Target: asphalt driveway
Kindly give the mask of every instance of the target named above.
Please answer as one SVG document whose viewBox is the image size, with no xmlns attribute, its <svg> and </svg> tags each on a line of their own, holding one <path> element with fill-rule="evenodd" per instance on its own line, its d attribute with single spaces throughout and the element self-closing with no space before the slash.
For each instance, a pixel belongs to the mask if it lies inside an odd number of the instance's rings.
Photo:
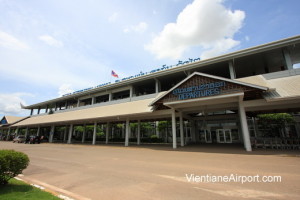
<svg viewBox="0 0 300 200">
<path fill-rule="evenodd" d="M 24 180 L 44 186 L 49 189 L 75 199 L 186 199 L 295 199 L 300 199 L 300 150 L 283 151 L 260 150 L 248 153 L 240 147 L 232 146 L 191 146 L 174 150 L 169 146 L 160 145 L 136 146 L 124 147 L 120 145 L 95 145 L 39 144 L 41 145 L 18 144 L 0 141 L 0 149 L 14 149 L 28 154 L 30 158 L 30 165 L 24 172 Z M 258 176 L 276 177 L 280 176 L 281 182 L 273 180 L 267 183 L 254 181 L 244 183 L 240 181 L 214 182 L 208 178 L 230 176 L 241 177 L 246 176 L 252 178 Z M 199 176 L 208 177 L 206 182 L 199 182 Z"/>
</svg>

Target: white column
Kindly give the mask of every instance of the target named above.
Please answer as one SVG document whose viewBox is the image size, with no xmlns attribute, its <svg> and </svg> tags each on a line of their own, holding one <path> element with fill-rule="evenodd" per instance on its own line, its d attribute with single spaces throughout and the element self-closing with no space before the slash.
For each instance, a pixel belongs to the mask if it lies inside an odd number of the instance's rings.
<svg viewBox="0 0 300 200">
<path fill-rule="evenodd" d="M 233 79 L 237 78 L 236 77 L 235 70 L 233 65 L 233 61 L 229 61 L 228 65 L 229 63 L 229 66 L 230 78 Z"/>
<path fill-rule="evenodd" d="M 93 138 L 92 144 L 95 145 L 96 143 L 96 138 L 97 126 L 97 122 L 95 122 L 94 125 Z"/>
<path fill-rule="evenodd" d="M 141 128 L 140 124 L 141 126 L 140 121 L 139 119 L 138 121 L 137 124 L 138 122 L 137 131 L 137 145 L 140 145 L 140 126 Z"/>
<path fill-rule="evenodd" d="M 91 104 L 92 106 L 95 102 L 95 97 L 92 97 L 92 101 Z"/>
<path fill-rule="evenodd" d="M 69 130 L 68 140 L 67 143 L 70 144 L 71 144 L 71 142 L 73 131 L 73 124 L 71 124 Z"/>
<path fill-rule="evenodd" d="M 77 107 L 81 106 L 80 105 L 80 100 L 78 99 L 77 103 Z"/>
<path fill-rule="evenodd" d="M 86 129 L 86 125 L 84 123 L 83 132 L 82 139 L 82 143 L 86 142 L 85 141 Z"/>
<path fill-rule="evenodd" d="M 155 126 L 156 136 L 159 137 L 160 135 L 158 127 L 159 125 L 159 121 L 155 121 Z"/>
<path fill-rule="evenodd" d="M 38 126 L 37 132 L 37 136 L 41 135 L 40 134 L 40 126 Z"/>
<path fill-rule="evenodd" d="M 109 138 L 109 122 L 107 122 L 106 127 L 106 144 L 108 144 Z"/>
<path fill-rule="evenodd" d="M 240 100 L 239 103 L 239 114 L 241 126 L 243 137 L 244 146 L 247 152 L 248 151 L 252 151 L 250 140 L 250 137 L 248 127 L 246 115 L 244 106 L 242 100 Z"/>
<path fill-rule="evenodd" d="M 17 127 L 15 131 L 15 135 L 18 136 L 19 134 L 19 128 Z"/>
<path fill-rule="evenodd" d="M 287 70 L 289 70 L 293 69 L 293 65 L 290 55 L 289 51 L 286 49 L 283 50 L 284 56 L 286 63 Z"/>
<path fill-rule="evenodd" d="M 176 131 L 176 117 L 175 110 L 176 109 L 172 108 L 172 133 L 173 145 L 173 149 L 176 149 L 177 148 L 177 144 Z"/>
<path fill-rule="evenodd" d="M 161 91 L 161 85 L 160 81 L 156 78 L 155 79 L 155 92 L 157 93 Z"/>
<path fill-rule="evenodd" d="M 129 129 L 130 125 L 129 122 L 129 118 L 126 119 L 126 123 L 125 130 L 126 128 L 125 139 L 125 146 L 128 146 L 129 144 Z"/>
<path fill-rule="evenodd" d="M 134 97 L 133 96 L 133 86 L 131 86 L 130 89 L 130 98 Z"/>
<path fill-rule="evenodd" d="M 50 144 L 51 143 L 53 142 L 53 138 L 55 127 L 53 124 L 51 127 L 49 139 Z"/>
<path fill-rule="evenodd" d="M 180 136 L 181 146 L 184 146 L 184 136 L 183 123 L 183 119 L 182 112 L 180 112 L 180 117 L 179 115 L 180 121 Z"/>
<path fill-rule="evenodd" d="M 112 92 L 110 92 L 109 95 L 109 101 L 112 101 Z"/>
</svg>

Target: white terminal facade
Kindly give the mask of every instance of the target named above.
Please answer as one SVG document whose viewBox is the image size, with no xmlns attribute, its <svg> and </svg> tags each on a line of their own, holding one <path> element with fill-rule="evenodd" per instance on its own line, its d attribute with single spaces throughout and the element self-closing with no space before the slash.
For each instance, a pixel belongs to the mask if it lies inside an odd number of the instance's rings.
<svg viewBox="0 0 300 200">
<path fill-rule="evenodd" d="M 95 144 L 99 143 L 122 142 L 127 146 L 131 143 L 141 144 L 141 140 L 154 134 L 164 143 L 171 143 L 174 148 L 195 143 L 241 143 L 248 152 L 252 150 L 251 142 L 252 138 L 259 137 L 261 131 L 256 123 L 255 116 L 261 113 L 275 113 L 286 112 L 295 114 L 296 122 L 291 130 L 292 137 L 300 137 L 300 128 L 297 114 L 300 110 L 300 68 L 294 68 L 296 64 L 300 63 L 300 36 L 296 36 L 204 60 L 191 60 L 174 67 L 163 67 L 150 73 L 143 74 L 113 83 L 100 86 L 31 105 L 22 107 L 31 111 L 31 115 L 13 123 L 3 123 L 0 129 L 8 134 L 43 135 L 51 142 L 59 142 L 72 143 L 79 142 Z M 151 125 L 154 130 L 141 128 L 145 122 Z M 104 135 L 97 135 L 97 127 L 103 131 Z M 79 132 L 74 129 L 79 126 L 83 127 L 83 131 Z M 165 128 L 159 129 L 159 124 L 165 124 Z M 84 128 L 94 126 L 92 131 Z"/>
</svg>

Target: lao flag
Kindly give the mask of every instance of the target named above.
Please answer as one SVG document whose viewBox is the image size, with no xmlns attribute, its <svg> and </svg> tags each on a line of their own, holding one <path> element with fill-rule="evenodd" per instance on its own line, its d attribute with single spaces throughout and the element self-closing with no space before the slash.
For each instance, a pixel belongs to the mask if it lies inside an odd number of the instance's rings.
<svg viewBox="0 0 300 200">
<path fill-rule="evenodd" d="M 114 77 L 119 78 L 117 74 L 112 70 L 111 75 Z"/>
</svg>

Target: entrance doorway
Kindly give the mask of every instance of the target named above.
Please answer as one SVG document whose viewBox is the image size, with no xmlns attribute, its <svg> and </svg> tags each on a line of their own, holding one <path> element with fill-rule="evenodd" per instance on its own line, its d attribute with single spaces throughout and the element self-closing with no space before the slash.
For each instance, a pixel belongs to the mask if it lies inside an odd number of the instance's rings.
<svg viewBox="0 0 300 200">
<path fill-rule="evenodd" d="M 216 132 L 217 142 L 220 143 L 232 143 L 232 139 L 231 130 L 229 129 L 217 129 Z"/>
</svg>

